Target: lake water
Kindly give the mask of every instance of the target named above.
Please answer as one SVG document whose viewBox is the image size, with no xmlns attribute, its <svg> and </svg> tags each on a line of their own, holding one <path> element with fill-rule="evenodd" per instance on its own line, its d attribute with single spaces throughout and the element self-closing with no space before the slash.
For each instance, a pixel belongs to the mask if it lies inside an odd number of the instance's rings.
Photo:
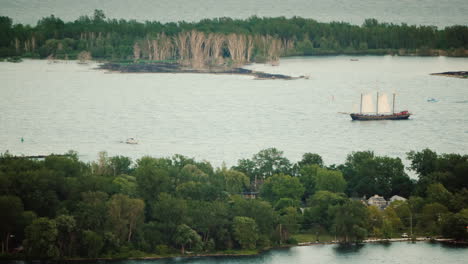
<svg viewBox="0 0 468 264">
<path fill-rule="evenodd" d="M 442 264 L 465 264 L 468 257 L 468 249 L 444 246 L 439 244 L 421 243 L 415 244 L 404 242 L 389 244 L 368 244 L 363 246 L 343 248 L 336 245 L 323 245 L 317 246 L 295 247 L 288 249 L 272 250 L 258 256 L 240 257 L 211 257 L 189 258 L 179 258 L 160 260 L 129 260 L 123 261 L 109 262 L 115 264 L 212 264 L 218 263 L 229 264 L 282 264 L 286 263 L 303 264 L 326 264 L 330 263 L 341 264 L 360 264 L 365 263 L 400 264 L 417 264 L 421 263 Z"/>
<path fill-rule="evenodd" d="M 160 157 L 178 153 L 210 161 L 217 167 L 226 162 L 228 166 L 233 165 L 241 158 L 249 158 L 261 149 L 275 147 L 285 151 L 285 156 L 294 161 L 298 161 L 304 152 L 320 153 L 327 164 L 342 163 L 350 152 L 360 150 L 374 150 L 376 154 L 404 158 L 406 152 L 428 147 L 438 152 L 467 154 L 468 150 L 468 80 L 428 75 L 434 72 L 468 70 L 468 58 L 367 56 L 358 57 L 360 61 L 351 61 L 349 56 L 332 56 L 327 57 L 301 57 L 282 59 L 280 66 L 252 65 L 247 68 L 296 76 L 309 74 L 310 78 L 290 81 L 278 80 L 255 80 L 250 76 L 197 74 L 131 74 L 109 73 L 95 69 L 96 65 L 80 65 L 75 62 L 48 63 L 44 60 L 27 60 L 21 63 L 0 62 L 0 153 L 7 150 L 16 155 L 31 155 L 66 152 L 71 149 L 78 151 L 83 160 L 95 160 L 99 151 L 105 150 L 111 155 L 125 155 L 135 159 L 145 155 Z M 361 92 L 372 92 L 397 93 L 396 110 L 409 110 L 414 114 L 410 120 L 365 122 L 351 121 L 349 115 L 339 113 L 357 110 Z M 135 136 L 140 144 L 131 146 L 120 142 Z M 428 98 L 436 98 L 438 102 L 427 102 Z"/>
<path fill-rule="evenodd" d="M 432 25 L 443 27 L 456 24 L 468 25 L 468 1 L 464 0 L 325 0 L 254 0 L 174 0 L 168 1 L 140 0 L 134 0 L 130 2 L 125 0 L 79 0 L 0 0 L 0 15 L 5 15 L 13 18 L 16 23 L 27 23 L 33 25 L 41 18 L 53 14 L 67 21 L 73 21 L 81 15 L 91 15 L 94 9 L 102 9 L 108 17 L 113 18 L 136 19 L 141 21 L 150 20 L 156 20 L 164 22 L 177 21 L 197 21 L 204 18 L 226 17 L 239 18 L 246 18 L 253 15 L 264 16 L 283 16 L 287 17 L 298 16 L 315 19 L 322 22 L 337 21 L 344 21 L 361 25 L 365 18 L 375 18 L 384 22 Z"/>
</svg>

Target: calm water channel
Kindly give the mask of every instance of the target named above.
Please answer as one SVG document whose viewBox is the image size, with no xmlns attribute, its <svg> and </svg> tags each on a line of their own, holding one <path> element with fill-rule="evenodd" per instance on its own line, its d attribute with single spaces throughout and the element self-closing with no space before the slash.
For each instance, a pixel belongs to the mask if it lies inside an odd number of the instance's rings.
<svg viewBox="0 0 468 264">
<path fill-rule="evenodd" d="M 439 152 L 468 153 L 468 80 L 428 75 L 434 72 L 468 69 L 468 58 L 367 56 L 359 57 L 359 61 L 351 61 L 349 56 L 303 57 L 282 59 L 280 66 L 252 65 L 247 68 L 293 75 L 310 75 L 310 79 L 288 81 L 278 80 L 254 80 L 249 76 L 196 74 L 118 74 L 94 69 L 97 65 L 80 65 L 75 62 L 48 63 L 44 60 L 29 60 L 17 64 L 0 62 L 0 153 L 8 150 L 14 154 L 32 155 L 65 152 L 71 149 L 78 151 L 84 160 L 95 160 L 99 151 L 108 151 L 110 155 L 126 155 L 135 159 L 145 155 L 160 157 L 179 153 L 210 161 L 218 167 L 224 161 L 228 166 L 267 147 L 275 147 L 285 151 L 286 157 L 296 162 L 304 152 L 320 153 L 327 164 L 342 163 L 349 152 L 359 150 L 374 150 L 377 154 L 404 158 L 406 152 L 428 147 Z M 414 113 L 409 121 L 352 122 L 349 115 L 339 113 L 358 110 L 360 92 L 397 92 L 396 110 L 407 109 Z M 137 137 L 139 145 L 128 145 L 120 142 L 129 137 Z M 428 98 L 435 98 L 439 102 L 428 102 Z"/>
</svg>

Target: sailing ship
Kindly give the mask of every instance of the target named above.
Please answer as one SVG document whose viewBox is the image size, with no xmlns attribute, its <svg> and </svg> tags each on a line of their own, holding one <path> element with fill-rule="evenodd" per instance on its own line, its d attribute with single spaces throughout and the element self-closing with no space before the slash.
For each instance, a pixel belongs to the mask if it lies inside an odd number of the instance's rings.
<svg viewBox="0 0 468 264">
<path fill-rule="evenodd" d="M 375 109 L 373 107 L 372 99 L 370 95 L 362 95 L 361 93 L 360 112 L 358 113 L 350 113 L 352 120 L 364 121 L 377 120 L 403 120 L 408 119 L 411 114 L 406 110 L 395 113 L 395 94 L 393 94 L 393 102 L 392 111 L 390 112 L 387 96 L 385 94 L 380 96 L 377 92 L 377 103 Z"/>
</svg>

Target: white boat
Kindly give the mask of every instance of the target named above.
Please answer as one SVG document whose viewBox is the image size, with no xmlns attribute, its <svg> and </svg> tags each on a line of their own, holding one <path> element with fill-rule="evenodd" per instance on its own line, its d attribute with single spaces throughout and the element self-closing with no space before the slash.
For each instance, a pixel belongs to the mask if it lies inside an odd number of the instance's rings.
<svg viewBox="0 0 468 264">
<path fill-rule="evenodd" d="M 138 144 L 138 141 L 134 138 L 129 138 L 124 142 L 127 144 Z"/>
</svg>

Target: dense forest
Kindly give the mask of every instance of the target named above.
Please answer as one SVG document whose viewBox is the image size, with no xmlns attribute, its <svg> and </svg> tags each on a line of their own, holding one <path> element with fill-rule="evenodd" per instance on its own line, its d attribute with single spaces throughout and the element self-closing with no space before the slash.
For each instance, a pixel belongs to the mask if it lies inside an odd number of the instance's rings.
<svg viewBox="0 0 468 264">
<path fill-rule="evenodd" d="M 332 236 L 343 242 L 356 242 L 368 237 L 388 238 L 398 237 L 404 232 L 418 236 L 441 236 L 462 240 L 467 240 L 468 208 L 468 155 L 450 154 L 439 154 L 428 149 L 407 154 L 411 170 L 417 174 L 417 179 L 408 178 L 401 159 L 375 155 L 372 151 L 354 152 L 348 155 L 344 164 L 326 166 L 318 154 L 305 153 L 300 161 L 293 163 L 274 147 L 260 151 L 249 159 L 241 159 L 235 166 L 215 168 L 209 163 L 180 155 L 165 158 L 143 157 L 135 161 L 123 156 L 109 156 L 103 151 L 97 161 L 88 163 L 80 161 L 77 153 L 71 151 L 65 155 L 52 155 L 40 160 L 24 157 L 17 157 L 7 153 L 0 155 L 0 235 L 2 247 L 1 258 L 28 258 L 39 259 L 76 258 L 164 256 L 195 253 L 224 253 L 249 252 L 274 246 L 297 243 L 297 235 L 315 234 L 314 240 Z M 388 200 L 393 194 L 408 198 L 404 201 L 394 201 L 383 210 L 363 203 L 362 198 L 379 194 Z"/>
<path fill-rule="evenodd" d="M 178 61 L 196 68 L 206 66 L 223 64 L 238 65 L 253 61 L 270 62 L 275 63 L 280 56 L 335 54 L 375 54 L 468 56 L 468 27 L 461 25 L 450 26 L 442 29 L 432 26 L 421 26 L 402 24 L 380 23 L 374 19 L 368 19 L 360 26 L 342 22 L 321 23 L 314 20 L 298 17 L 287 18 L 283 17 L 270 18 L 254 16 L 244 20 L 227 18 L 206 19 L 196 22 L 161 23 L 156 21 L 139 22 L 135 20 L 107 19 L 102 10 L 96 10 L 92 16 L 82 16 L 71 22 L 66 22 L 52 15 L 41 19 L 35 26 L 12 23 L 12 19 L 8 17 L 0 17 L 0 57 L 8 57 L 17 56 L 39 58 L 57 58 L 62 59 L 91 58 L 111 60 L 123 60 Z"/>
</svg>

